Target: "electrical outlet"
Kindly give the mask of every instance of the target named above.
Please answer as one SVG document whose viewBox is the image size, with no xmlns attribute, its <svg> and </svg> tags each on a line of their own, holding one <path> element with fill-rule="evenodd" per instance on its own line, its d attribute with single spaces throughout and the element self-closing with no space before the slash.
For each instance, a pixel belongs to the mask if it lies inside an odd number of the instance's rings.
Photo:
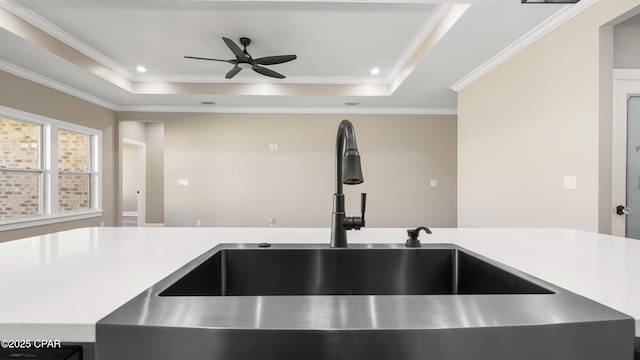
<svg viewBox="0 0 640 360">
<path fill-rule="evenodd" d="M 437 180 L 431 180 L 430 182 L 430 186 L 433 187 L 437 187 Z"/>
<path fill-rule="evenodd" d="M 274 218 L 270 218 L 268 223 L 270 227 L 272 227 L 276 225 L 276 220 Z"/>
<path fill-rule="evenodd" d="M 178 179 L 178 185 L 181 186 L 188 186 L 189 184 L 189 180 L 187 179 Z"/>
<path fill-rule="evenodd" d="M 196 227 L 201 227 L 202 225 L 202 224 L 201 220 L 196 220 Z"/>
<path fill-rule="evenodd" d="M 574 175 L 566 175 L 568 176 L 564 176 L 564 189 L 571 190 L 577 189 L 577 183 L 576 176 Z"/>
</svg>

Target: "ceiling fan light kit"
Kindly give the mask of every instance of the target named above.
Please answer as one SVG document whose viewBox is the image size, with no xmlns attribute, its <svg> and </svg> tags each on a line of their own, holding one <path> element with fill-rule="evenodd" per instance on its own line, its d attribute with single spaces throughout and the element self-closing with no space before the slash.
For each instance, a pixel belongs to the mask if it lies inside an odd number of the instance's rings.
<svg viewBox="0 0 640 360">
<path fill-rule="evenodd" d="M 286 77 L 286 76 L 260 65 L 275 65 L 291 61 L 296 59 L 297 55 L 284 55 L 270 56 L 254 59 L 252 57 L 247 51 L 247 46 L 251 45 L 251 39 L 244 37 L 239 38 L 240 44 L 244 47 L 242 49 L 232 40 L 228 38 L 222 37 L 223 40 L 235 56 L 237 59 L 227 60 L 189 56 L 185 56 L 183 58 L 212 61 L 225 62 L 235 65 L 230 71 L 226 73 L 225 78 L 230 79 L 237 75 L 242 69 L 250 69 L 262 75 L 275 78 L 282 79 Z"/>
</svg>

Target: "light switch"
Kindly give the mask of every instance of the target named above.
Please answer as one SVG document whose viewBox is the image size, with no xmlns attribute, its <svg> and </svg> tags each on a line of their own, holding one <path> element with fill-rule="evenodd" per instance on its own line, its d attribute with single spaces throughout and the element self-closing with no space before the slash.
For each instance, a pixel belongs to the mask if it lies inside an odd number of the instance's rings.
<svg viewBox="0 0 640 360">
<path fill-rule="evenodd" d="M 189 184 L 189 180 L 187 179 L 178 179 L 178 185 L 181 186 L 188 186 Z"/>
<path fill-rule="evenodd" d="M 572 190 L 577 188 L 577 180 L 575 175 L 568 175 L 564 176 L 564 189 L 568 190 Z"/>
</svg>

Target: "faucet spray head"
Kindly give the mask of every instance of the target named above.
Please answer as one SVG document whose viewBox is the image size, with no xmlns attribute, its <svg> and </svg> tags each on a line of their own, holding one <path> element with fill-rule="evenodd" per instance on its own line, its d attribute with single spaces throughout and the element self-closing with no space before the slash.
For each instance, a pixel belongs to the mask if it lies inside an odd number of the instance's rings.
<svg viewBox="0 0 640 360">
<path fill-rule="evenodd" d="M 342 180 L 343 184 L 350 185 L 360 184 L 363 183 L 363 178 L 361 166 L 361 160 L 357 149 L 347 149 L 344 154 L 342 166 Z"/>
</svg>

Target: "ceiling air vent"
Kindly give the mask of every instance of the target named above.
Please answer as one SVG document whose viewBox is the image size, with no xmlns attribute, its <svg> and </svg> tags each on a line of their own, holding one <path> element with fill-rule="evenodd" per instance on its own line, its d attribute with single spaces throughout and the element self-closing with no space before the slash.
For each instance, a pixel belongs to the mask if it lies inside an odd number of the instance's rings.
<svg viewBox="0 0 640 360">
<path fill-rule="evenodd" d="M 201 101 L 200 103 L 203 105 L 214 105 L 217 104 L 213 101 Z"/>
</svg>

